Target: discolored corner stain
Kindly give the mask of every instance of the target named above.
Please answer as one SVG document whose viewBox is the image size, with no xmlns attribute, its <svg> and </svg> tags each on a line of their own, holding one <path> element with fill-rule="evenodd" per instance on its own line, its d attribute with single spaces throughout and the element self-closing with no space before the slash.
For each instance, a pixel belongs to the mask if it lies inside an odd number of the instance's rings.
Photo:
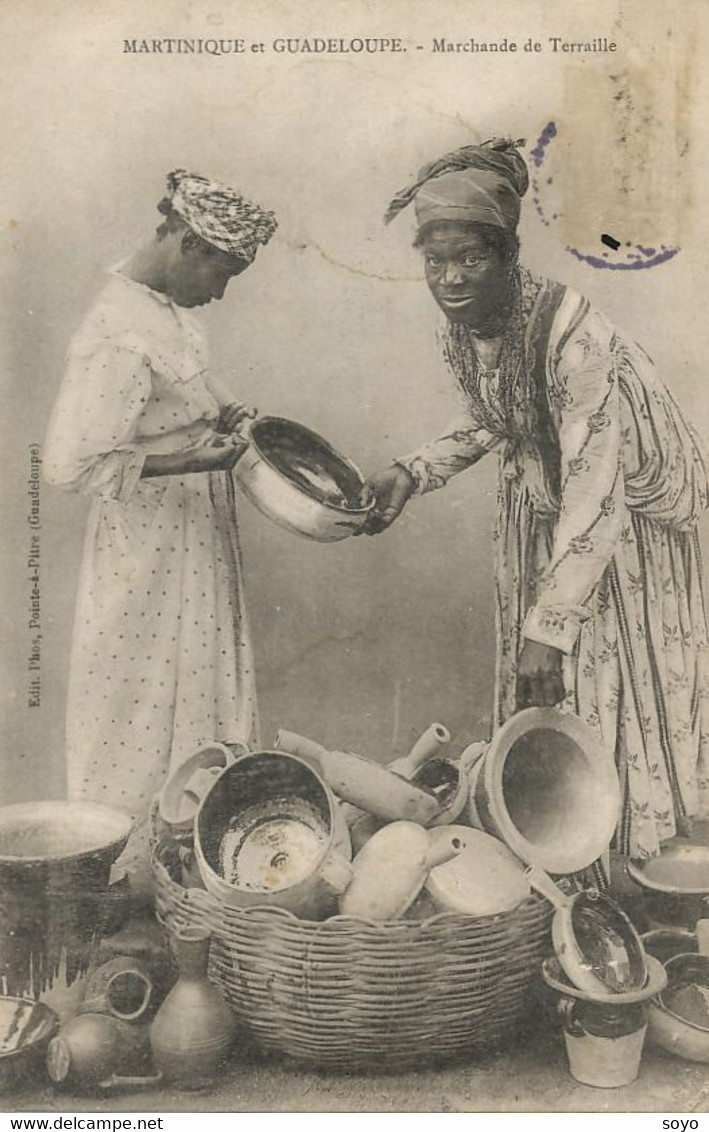
<svg viewBox="0 0 709 1132">
<path fill-rule="evenodd" d="M 11 219 L 6 222 L 6 228 L 10 230 L 14 230 L 20 227 L 18 220 Z"/>
<path fill-rule="evenodd" d="M 593 63 L 593 69 L 574 62 L 565 67 L 563 108 L 540 134 L 530 154 L 533 204 L 543 224 L 557 227 L 570 254 L 592 267 L 613 270 L 640 270 L 661 265 L 676 257 L 690 225 L 695 202 L 691 138 L 697 77 L 697 39 L 690 20 L 677 30 L 666 30 L 671 42 L 651 51 L 630 44 L 622 55 Z M 616 241 L 601 241 L 601 233 L 612 233 Z"/>
</svg>

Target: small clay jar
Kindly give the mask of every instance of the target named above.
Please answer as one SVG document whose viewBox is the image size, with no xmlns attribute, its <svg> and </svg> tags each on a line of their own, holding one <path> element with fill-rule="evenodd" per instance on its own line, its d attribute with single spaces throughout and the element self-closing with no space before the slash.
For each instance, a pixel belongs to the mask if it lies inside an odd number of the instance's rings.
<svg viewBox="0 0 709 1132">
<path fill-rule="evenodd" d="M 151 1043 L 155 1065 L 166 1081 L 181 1089 L 196 1090 L 209 1087 L 228 1057 L 234 1043 L 237 1025 L 233 1013 L 218 990 L 206 977 L 210 939 L 208 932 L 198 928 L 186 928 L 178 935 L 174 935 L 171 942 L 179 973 L 178 980 L 160 1007 L 151 1028 Z"/>
<path fill-rule="evenodd" d="M 127 956 L 118 956 L 99 966 L 89 979 L 84 999 L 79 1008 L 79 1013 L 104 1013 L 127 1022 L 136 1022 L 150 1011 L 153 987 L 147 966 L 138 959 Z"/>
<path fill-rule="evenodd" d="M 61 1029 L 59 1034 L 50 1042 L 47 1053 L 47 1068 L 50 1078 L 56 1083 L 65 1083 L 89 1089 L 101 1088 L 105 1082 L 115 1076 L 151 1074 L 150 1040 L 148 1025 L 131 1024 L 106 1014 L 83 1013 L 71 1018 Z"/>
</svg>

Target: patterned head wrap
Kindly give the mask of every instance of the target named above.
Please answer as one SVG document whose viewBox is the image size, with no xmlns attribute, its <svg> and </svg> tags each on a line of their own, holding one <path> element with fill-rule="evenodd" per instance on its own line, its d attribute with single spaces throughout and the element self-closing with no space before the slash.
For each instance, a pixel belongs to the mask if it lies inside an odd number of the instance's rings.
<svg viewBox="0 0 709 1132">
<path fill-rule="evenodd" d="M 493 138 L 478 146 L 467 146 L 447 154 L 421 169 L 415 182 L 396 196 L 389 205 L 385 215 L 385 224 L 389 222 L 413 200 L 419 228 L 430 222 L 442 220 L 463 220 L 490 225 L 511 231 L 516 229 L 519 220 L 521 199 L 529 185 L 527 166 L 517 149 L 525 142 Z"/>
<path fill-rule="evenodd" d="M 195 234 L 211 245 L 250 264 L 254 260 L 259 244 L 266 245 L 278 227 L 275 214 L 246 199 L 238 191 L 210 179 L 178 168 L 167 176 L 168 196 L 157 206 L 163 213 L 171 209 L 178 214 Z"/>
</svg>

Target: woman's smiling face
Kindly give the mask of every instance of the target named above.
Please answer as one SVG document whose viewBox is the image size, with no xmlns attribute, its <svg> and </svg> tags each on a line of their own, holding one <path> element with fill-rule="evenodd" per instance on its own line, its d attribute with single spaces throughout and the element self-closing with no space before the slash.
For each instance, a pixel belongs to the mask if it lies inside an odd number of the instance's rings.
<svg viewBox="0 0 709 1132">
<path fill-rule="evenodd" d="M 482 227 L 455 221 L 443 221 L 427 225 L 416 244 L 423 255 L 426 281 L 435 300 L 450 321 L 474 326 L 494 320 L 503 308 L 508 297 L 511 271 L 516 261 L 516 244 L 512 243 L 507 249 L 503 240 L 493 240 Z"/>
</svg>

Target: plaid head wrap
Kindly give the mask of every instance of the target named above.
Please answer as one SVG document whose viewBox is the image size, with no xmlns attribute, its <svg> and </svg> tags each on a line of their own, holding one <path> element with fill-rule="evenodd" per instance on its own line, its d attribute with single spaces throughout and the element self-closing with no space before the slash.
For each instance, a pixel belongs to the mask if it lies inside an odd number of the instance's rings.
<svg viewBox="0 0 709 1132">
<path fill-rule="evenodd" d="M 216 248 L 250 263 L 254 260 L 259 244 L 266 245 L 278 227 L 275 214 L 248 200 L 235 190 L 211 179 L 178 168 L 167 176 L 168 193 L 164 209 L 159 205 L 160 211 L 174 210 L 197 236 Z"/>
<path fill-rule="evenodd" d="M 415 182 L 398 194 L 389 205 L 384 218 L 386 224 L 414 200 L 418 226 L 441 220 L 464 220 L 492 225 L 510 231 L 515 231 L 519 220 L 521 199 L 529 185 L 527 166 L 517 149 L 525 142 L 493 138 L 478 146 L 467 146 L 447 154 L 421 169 Z"/>
</svg>

